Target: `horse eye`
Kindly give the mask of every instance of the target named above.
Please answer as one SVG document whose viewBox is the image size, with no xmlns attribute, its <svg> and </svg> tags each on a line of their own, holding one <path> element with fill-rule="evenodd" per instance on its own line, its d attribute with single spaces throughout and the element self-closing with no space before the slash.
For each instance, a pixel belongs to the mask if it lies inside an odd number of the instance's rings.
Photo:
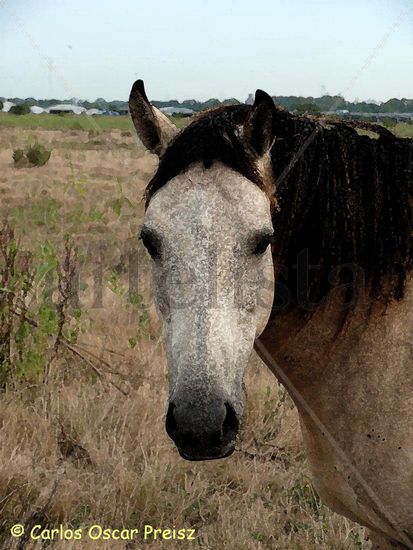
<svg viewBox="0 0 413 550">
<path fill-rule="evenodd" d="M 152 233 L 143 230 L 141 233 L 140 238 L 142 240 L 143 244 L 150 255 L 154 259 L 160 259 L 160 242 L 159 238 Z"/>
<path fill-rule="evenodd" d="M 253 254 L 256 255 L 260 255 L 264 253 L 267 249 L 269 245 L 273 240 L 273 236 L 270 234 L 265 234 L 267 235 L 262 235 L 257 238 L 254 243 L 253 248 Z"/>
</svg>

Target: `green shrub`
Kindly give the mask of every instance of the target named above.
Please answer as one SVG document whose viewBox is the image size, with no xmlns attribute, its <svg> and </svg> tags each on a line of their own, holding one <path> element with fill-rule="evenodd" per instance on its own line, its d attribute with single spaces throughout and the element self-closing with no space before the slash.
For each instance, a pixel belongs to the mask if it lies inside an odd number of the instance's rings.
<svg viewBox="0 0 413 550">
<path fill-rule="evenodd" d="M 16 164 L 22 161 L 23 158 L 24 160 L 25 155 L 23 150 L 21 149 L 15 149 L 13 152 L 13 159 Z"/>
<path fill-rule="evenodd" d="M 322 113 L 321 112 L 317 105 L 313 103 L 305 103 L 299 104 L 301 103 L 293 105 L 294 109 L 293 110 L 297 111 L 297 113 L 301 115 L 305 114 L 314 115 L 319 115 Z"/>
<path fill-rule="evenodd" d="M 30 107 L 28 104 L 22 103 L 24 104 L 19 104 L 11 107 L 10 112 L 10 113 L 18 115 L 22 115 L 29 114 L 30 112 Z"/>
<path fill-rule="evenodd" d="M 0 223 L 0 388 L 4 390 L 7 385 L 14 380 L 46 381 L 51 363 L 57 356 L 58 348 L 68 342 L 75 343 L 80 327 L 81 312 L 73 307 L 73 283 L 76 271 L 76 254 L 72 244 L 66 239 L 63 253 L 61 260 L 52 244 L 46 241 L 41 244 L 35 252 L 21 249 L 13 229 L 7 222 Z M 57 287 L 57 296 L 53 291 Z"/>
<path fill-rule="evenodd" d="M 50 158 L 52 152 L 48 150 L 42 145 L 37 143 L 31 146 L 30 146 L 26 153 L 27 158 L 32 165 L 38 166 L 42 166 L 46 164 Z"/>
</svg>

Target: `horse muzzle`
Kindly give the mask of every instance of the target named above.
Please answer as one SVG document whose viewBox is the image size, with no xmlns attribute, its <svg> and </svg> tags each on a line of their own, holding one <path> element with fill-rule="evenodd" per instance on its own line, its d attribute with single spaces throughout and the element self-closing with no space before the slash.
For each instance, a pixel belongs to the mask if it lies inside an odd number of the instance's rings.
<svg viewBox="0 0 413 550">
<path fill-rule="evenodd" d="M 166 417 L 166 432 L 175 443 L 182 458 L 195 461 L 200 460 L 210 460 L 224 458 L 233 453 L 240 426 L 240 418 L 228 397 L 219 394 L 209 398 L 208 400 L 202 399 L 197 400 L 180 398 L 176 395 L 170 400 Z"/>
</svg>

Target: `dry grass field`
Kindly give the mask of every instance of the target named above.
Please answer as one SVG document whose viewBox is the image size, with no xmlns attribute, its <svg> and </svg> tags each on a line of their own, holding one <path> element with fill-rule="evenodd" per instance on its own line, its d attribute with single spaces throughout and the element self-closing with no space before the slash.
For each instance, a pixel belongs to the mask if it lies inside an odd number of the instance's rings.
<svg viewBox="0 0 413 550">
<path fill-rule="evenodd" d="M 66 234 L 70 236 L 78 250 L 79 304 L 69 306 L 70 326 L 75 327 L 78 355 L 61 345 L 55 354 L 53 334 L 33 341 L 37 355 L 10 375 L 0 394 L 0 548 L 5 549 L 19 548 L 84 549 L 132 549 L 145 547 L 223 549 L 369 549 L 363 529 L 325 509 L 312 487 L 298 425 L 297 414 L 287 394 L 255 356 L 247 372 L 248 414 L 238 450 L 228 460 L 194 463 L 182 460 L 164 431 L 164 411 L 167 382 L 159 325 L 151 300 L 148 261 L 137 237 L 143 214 L 142 192 L 156 165 L 156 159 L 143 150 L 128 130 L 32 129 L 0 126 L 0 219 L 9 219 L 21 249 L 32 251 L 35 262 L 42 262 L 52 248 L 61 258 Z M 90 540 L 86 530 L 96 523 L 108 528 L 142 528 L 146 524 L 159 528 L 195 529 L 195 541 L 144 539 L 141 532 L 132 541 Z M 17 522 L 29 529 L 37 523 L 49 528 L 83 529 L 82 540 L 26 541 L 10 537 L 10 528 Z M 12 151 L 36 140 L 53 150 L 49 162 L 43 167 L 14 166 Z M 33 307 L 44 298 L 33 293 Z M 128 293 L 131 284 L 136 291 Z"/>
</svg>

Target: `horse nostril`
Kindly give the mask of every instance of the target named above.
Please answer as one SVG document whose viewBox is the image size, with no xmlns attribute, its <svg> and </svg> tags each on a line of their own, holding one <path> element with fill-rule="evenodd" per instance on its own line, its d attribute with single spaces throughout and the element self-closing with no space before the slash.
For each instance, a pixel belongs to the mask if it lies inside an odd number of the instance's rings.
<svg viewBox="0 0 413 550">
<path fill-rule="evenodd" d="M 230 404 L 226 402 L 225 404 L 226 410 L 226 415 L 223 424 L 223 435 L 232 435 L 237 433 L 239 428 L 239 422 L 238 418 L 234 409 Z"/>
<path fill-rule="evenodd" d="M 212 433 L 211 433 L 209 437 L 209 441 L 211 445 L 217 446 L 221 445 L 222 441 L 222 436 L 221 431 L 216 431 Z"/>
<path fill-rule="evenodd" d="M 173 403 L 170 403 L 168 409 L 166 417 L 166 430 L 169 435 L 173 438 L 173 435 L 175 435 L 177 431 L 177 423 L 174 414 L 174 410 L 177 406 Z"/>
</svg>

